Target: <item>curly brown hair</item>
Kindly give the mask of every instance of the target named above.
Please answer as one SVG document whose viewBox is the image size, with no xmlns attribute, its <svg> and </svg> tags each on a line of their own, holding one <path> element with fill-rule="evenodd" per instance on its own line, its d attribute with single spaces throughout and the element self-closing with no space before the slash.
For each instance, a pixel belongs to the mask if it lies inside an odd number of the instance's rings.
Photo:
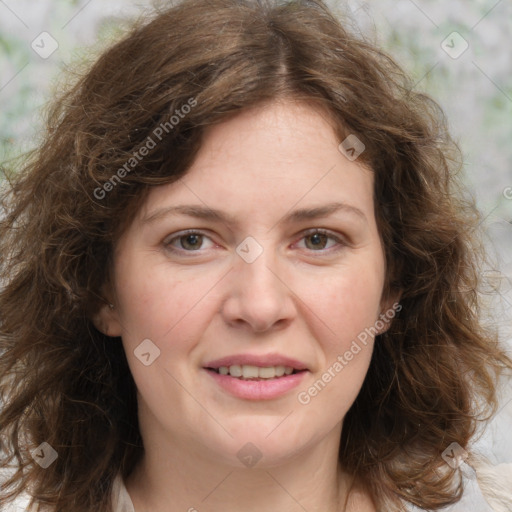
<svg viewBox="0 0 512 512">
<path fill-rule="evenodd" d="M 0 349 L 0 432 L 4 440 L 1 468 L 17 467 L 0 494 L 2 505 L 29 488 L 35 503 L 68 512 L 111 512 L 110 494 L 116 474 L 128 477 L 144 451 L 137 421 L 136 389 L 122 346 L 95 328 L 91 319 L 105 301 L 101 291 L 110 278 L 113 248 L 153 187 L 176 181 L 186 173 L 201 146 L 203 131 L 250 107 L 286 96 L 317 104 L 332 119 L 341 141 L 350 132 L 365 142 L 366 150 L 359 158 L 374 172 L 375 213 L 386 255 L 385 295 L 400 294 L 402 309 L 385 334 L 379 335 L 363 387 L 344 420 L 339 458 L 344 469 L 366 484 L 380 510 L 401 510 L 404 502 L 435 510 L 459 500 L 462 490 L 460 471 L 449 468 L 440 455 L 454 441 L 467 448 L 480 421 L 496 410 L 497 376 L 512 363 L 500 347 L 497 336 L 482 325 L 478 290 L 483 250 L 476 236 L 480 217 L 473 202 L 464 197 L 460 177 L 460 152 L 448 133 L 442 110 L 429 96 L 413 90 L 411 81 L 388 55 L 348 29 L 322 1 L 187 0 L 136 22 L 123 39 L 112 45 L 50 108 L 44 141 L 18 172 L 4 173 L 9 183 L 0 200 L 4 212 L 0 222 Z M 197 104 L 179 123 L 166 130 L 165 138 L 128 170 L 124 166 L 143 147 L 149 135 L 192 99 Z M 58 458 L 47 470 L 34 463 L 29 451 L 45 441 L 58 452 Z"/>
</svg>

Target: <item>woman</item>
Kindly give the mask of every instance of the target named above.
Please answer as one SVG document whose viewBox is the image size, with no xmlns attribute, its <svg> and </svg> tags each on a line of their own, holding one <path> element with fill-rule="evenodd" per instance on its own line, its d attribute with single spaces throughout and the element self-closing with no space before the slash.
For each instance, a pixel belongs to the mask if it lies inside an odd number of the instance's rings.
<svg viewBox="0 0 512 512">
<path fill-rule="evenodd" d="M 436 103 L 411 89 L 405 75 L 387 55 L 348 32 L 321 1 L 264 4 L 231 0 L 187 0 L 136 26 L 124 39 L 105 52 L 81 80 L 54 104 L 45 141 L 2 198 L 6 214 L 1 226 L 2 279 L 6 282 L 0 296 L 2 355 L 2 427 L 8 464 L 20 467 L 0 496 L 4 501 L 27 489 L 41 510 L 61 511 L 276 510 L 369 511 L 429 510 L 456 503 L 463 493 L 462 470 L 478 420 L 496 408 L 497 376 L 512 363 L 478 318 L 478 246 L 473 230 L 479 220 L 473 205 L 461 198 L 455 148 Z"/>
</svg>

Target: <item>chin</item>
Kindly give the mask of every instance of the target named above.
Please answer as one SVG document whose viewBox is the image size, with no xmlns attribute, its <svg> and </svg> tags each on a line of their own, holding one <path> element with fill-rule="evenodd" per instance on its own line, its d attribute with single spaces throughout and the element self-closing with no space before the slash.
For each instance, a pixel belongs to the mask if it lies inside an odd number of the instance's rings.
<svg viewBox="0 0 512 512">
<path fill-rule="evenodd" d="M 263 469 L 279 466 L 289 462 L 305 448 L 305 433 L 292 433 L 289 429 L 276 427 L 282 419 L 274 418 L 269 429 L 269 422 L 264 422 L 257 424 L 253 424 L 247 429 L 249 423 L 245 422 L 245 427 L 238 430 L 228 429 L 234 437 L 223 436 L 222 443 L 213 442 L 211 448 L 218 453 L 219 447 L 223 446 L 222 453 L 216 457 L 224 459 L 224 463 L 231 466 Z"/>
</svg>

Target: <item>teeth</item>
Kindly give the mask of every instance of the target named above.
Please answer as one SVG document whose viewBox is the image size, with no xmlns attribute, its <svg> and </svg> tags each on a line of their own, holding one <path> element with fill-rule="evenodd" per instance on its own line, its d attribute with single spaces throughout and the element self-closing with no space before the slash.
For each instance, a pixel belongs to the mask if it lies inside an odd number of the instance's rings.
<svg viewBox="0 0 512 512">
<path fill-rule="evenodd" d="M 233 365 L 229 367 L 229 372 L 231 376 L 236 377 L 241 377 L 243 373 L 242 371 L 242 367 L 238 365 Z"/>
<path fill-rule="evenodd" d="M 223 366 L 218 368 L 218 372 L 222 375 L 228 375 L 239 378 L 248 379 L 271 379 L 285 375 L 289 375 L 293 373 L 293 368 L 291 367 L 280 366 L 264 367 L 259 367 L 251 365 L 233 365 L 229 367 Z"/>
<path fill-rule="evenodd" d="M 276 370 L 275 367 L 267 367 L 256 369 L 258 368 L 254 367 L 257 371 L 256 370 L 257 376 L 258 376 L 262 378 L 275 378 L 276 374 Z M 244 379 L 246 376 L 244 371 L 244 373 Z"/>
<path fill-rule="evenodd" d="M 244 379 L 254 378 L 258 378 L 259 376 L 259 368 L 255 366 L 245 365 L 243 366 L 242 367 L 242 375 Z"/>
</svg>

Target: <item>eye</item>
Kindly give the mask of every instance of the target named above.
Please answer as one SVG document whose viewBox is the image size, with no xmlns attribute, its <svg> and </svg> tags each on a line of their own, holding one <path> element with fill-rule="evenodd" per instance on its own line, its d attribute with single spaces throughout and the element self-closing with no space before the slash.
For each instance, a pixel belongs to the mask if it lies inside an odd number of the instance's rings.
<svg viewBox="0 0 512 512">
<path fill-rule="evenodd" d="M 202 246 L 205 239 L 211 240 L 203 233 L 198 231 L 190 230 L 175 235 L 164 242 L 166 248 L 174 252 L 184 251 L 187 252 L 196 252 L 204 248 Z"/>
<path fill-rule="evenodd" d="M 205 233 L 195 230 L 188 230 L 176 234 L 164 241 L 165 248 L 173 252 L 184 252 L 189 253 L 196 252 L 213 247 L 213 242 Z M 304 234 L 301 240 L 305 240 L 305 248 L 314 252 L 326 252 L 334 246 L 339 246 L 335 251 L 344 247 L 348 244 L 341 238 L 328 231 L 320 229 L 312 229 Z M 203 246 L 205 240 L 209 240 L 212 244 L 208 247 Z M 328 247 L 329 240 L 334 242 Z"/>
<path fill-rule="evenodd" d="M 306 248 L 316 252 L 324 251 L 333 247 L 331 246 L 327 248 L 326 247 L 329 239 L 335 242 L 333 245 L 339 245 L 338 249 L 342 248 L 342 247 L 347 245 L 347 243 L 339 237 L 328 231 L 320 229 L 314 229 L 306 232 L 304 236 L 301 240 L 305 240 Z"/>
</svg>

